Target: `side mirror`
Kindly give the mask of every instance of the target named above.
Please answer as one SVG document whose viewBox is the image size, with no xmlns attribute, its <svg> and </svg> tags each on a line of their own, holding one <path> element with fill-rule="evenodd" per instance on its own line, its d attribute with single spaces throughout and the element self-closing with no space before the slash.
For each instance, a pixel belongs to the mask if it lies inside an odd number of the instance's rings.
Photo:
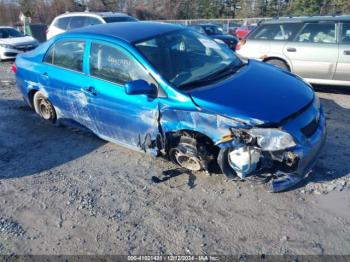
<svg viewBox="0 0 350 262">
<path fill-rule="evenodd" d="M 131 95 L 142 95 L 140 94 L 154 96 L 157 94 L 157 90 L 155 86 L 152 84 L 150 84 L 144 80 L 134 80 L 136 81 L 131 81 L 125 84 L 125 90 L 126 94 Z"/>
</svg>

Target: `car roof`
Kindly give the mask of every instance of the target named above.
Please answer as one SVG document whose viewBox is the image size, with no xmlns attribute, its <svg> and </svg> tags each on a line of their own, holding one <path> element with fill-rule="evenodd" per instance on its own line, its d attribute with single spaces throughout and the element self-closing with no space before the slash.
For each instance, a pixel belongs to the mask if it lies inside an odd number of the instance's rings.
<svg viewBox="0 0 350 262">
<path fill-rule="evenodd" d="M 304 22 L 302 23 L 309 22 L 329 21 L 342 22 L 350 22 L 350 15 L 345 15 L 343 16 L 314 16 L 294 17 L 283 17 L 275 19 L 269 20 L 262 22 L 264 24 L 286 23 L 297 23 Z"/>
<path fill-rule="evenodd" d="M 56 17 L 57 18 L 65 17 L 78 16 L 92 16 L 109 17 L 129 17 L 129 15 L 124 13 L 110 12 L 69 12 L 62 14 Z"/>
<path fill-rule="evenodd" d="M 70 35 L 81 34 L 93 36 L 107 37 L 111 37 L 120 39 L 130 43 L 136 42 L 147 39 L 170 32 L 179 30 L 184 28 L 184 26 L 166 23 L 156 22 L 123 22 L 121 23 L 110 23 L 91 26 L 81 28 L 66 32 L 65 35 Z"/>
<path fill-rule="evenodd" d="M 10 28 L 15 29 L 14 27 L 8 26 L 0 26 L 0 29 L 6 29 Z"/>
</svg>

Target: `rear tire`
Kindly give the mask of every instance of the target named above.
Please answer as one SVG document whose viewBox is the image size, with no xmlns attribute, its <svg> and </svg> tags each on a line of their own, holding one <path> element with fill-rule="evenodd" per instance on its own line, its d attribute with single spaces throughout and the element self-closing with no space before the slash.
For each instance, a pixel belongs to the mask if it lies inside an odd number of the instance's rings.
<svg viewBox="0 0 350 262">
<path fill-rule="evenodd" d="M 272 59 L 265 61 L 267 63 L 275 66 L 279 68 L 283 69 L 287 71 L 290 71 L 290 69 L 288 65 L 283 61 L 278 59 Z"/>
<path fill-rule="evenodd" d="M 35 93 L 33 100 L 34 108 L 37 114 L 38 114 L 45 120 L 51 123 L 55 123 L 57 118 L 57 115 L 53 105 L 52 104 L 46 97 L 42 92 L 39 91 Z"/>
</svg>

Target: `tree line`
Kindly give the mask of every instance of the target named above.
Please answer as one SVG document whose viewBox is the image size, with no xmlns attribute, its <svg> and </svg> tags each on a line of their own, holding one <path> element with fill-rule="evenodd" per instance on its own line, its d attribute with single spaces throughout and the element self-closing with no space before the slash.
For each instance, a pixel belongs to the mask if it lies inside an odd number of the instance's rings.
<svg viewBox="0 0 350 262">
<path fill-rule="evenodd" d="M 307 16 L 314 15 L 331 15 L 350 14 L 350 0 L 0 0 L 0 25 L 7 24 L 13 25 L 19 23 L 19 13 L 22 12 L 27 16 L 31 17 L 33 23 L 44 23 L 49 24 L 55 16 L 67 12 L 91 10 L 89 11 L 111 11 L 128 13 L 136 17 L 141 20 L 160 20 L 193 19 L 232 18 L 241 19 L 255 17 Z"/>
</svg>

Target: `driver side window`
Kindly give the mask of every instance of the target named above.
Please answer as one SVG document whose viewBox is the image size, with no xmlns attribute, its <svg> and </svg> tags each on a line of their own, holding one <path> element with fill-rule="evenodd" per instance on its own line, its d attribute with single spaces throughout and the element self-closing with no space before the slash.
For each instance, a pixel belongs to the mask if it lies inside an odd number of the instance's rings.
<svg viewBox="0 0 350 262">
<path fill-rule="evenodd" d="M 131 57 L 121 50 L 115 47 L 109 45 L 97 43 L 92 43 L 91 47 L 90 60 L 90 75 L 95 77 L 115 83 L 119 85 L 123 85 L 130 81 L 139 80 L 141 79 L 146 81 L 151 84 L 155 81 L 147 73 L 143 67 L 136 61 Z"/>
</svg>

